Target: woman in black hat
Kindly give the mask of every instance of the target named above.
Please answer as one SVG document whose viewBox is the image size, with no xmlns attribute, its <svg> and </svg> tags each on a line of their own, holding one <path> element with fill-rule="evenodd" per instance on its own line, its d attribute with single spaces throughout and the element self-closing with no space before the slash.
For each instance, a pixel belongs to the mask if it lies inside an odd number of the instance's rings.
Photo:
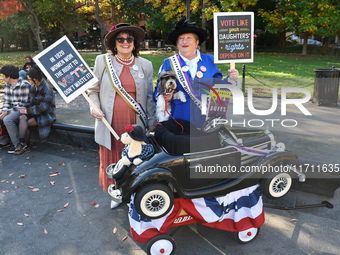
<svg viewBox="0 0 340 255">
<path fill-rule="evenodd" d="M 183 16 L 175 25 L 168 36 L 168 41 L 174 45 L 177 46 L 179 53 L 169 58 L 165 59 L 160 71 L 171 69 L 177 74 L 177 90 L 183 91 L 186 98 L 186 103 L 179 99 L 172 99 L 171 114 L 174 119 L 183 119 L 192 122 L 196 127 L 200 128 L 205 120 L 205 116 L 201 114 L 200 103 L 200 99 L 197 95 L 199 91 L 196 94 L 197 86 L 195 86 L 197 80 L 203 81 L 212 85 L 221 80 L 223 76 L 215 63 L 212 55 L 199 53 L 199 45 L 206 40 L 208 35 L 206 31 L 201 28 L 197 27 L 195 23 L 189 23 Z M 233 80 L 238 80 L 238 71 L 234 69 L 229 71 L 229 74 Z M 154 93 L 154 98 L 157 102 L 158 88 L 160 81 L 158 80 Z M 228 79 L 222 82 L 226 83 Z"/>
<path fill-rule="evenodd" d="M 125 23 L 121 23 L 111 28 L 105 39 L 105 43 L 111 52 L 97 57 L 95 62 L 94 73 L 97 77 L 99 81 L 90 88 L 88 92 L 90 98 L 99 109 L 91 109 L 92 116 L 96 118 L 95 131 L 95 140 L 100 146 L 100 185 L 103 186 L 103 190 L 107 191 L 109 185 L 114 183 L 113 179 L 108 179 L 105 170 L 109 164 L 118 162 L 121 157 L 122 150 L 124 146 L 121 141 L 116 140 L 101 120 L 104 116 L 118 134 L 124 133 L 127 125 L 137 124 L 152 131 L 156 123 L 155 114 L 155 104 L 152 97 L 153 89 L 153 68 L 151 62 L 138 56 L 140 47 L 140 43 L 144 38 L 145 32 L 139 27 L 130 25 Z"/>
</svg>

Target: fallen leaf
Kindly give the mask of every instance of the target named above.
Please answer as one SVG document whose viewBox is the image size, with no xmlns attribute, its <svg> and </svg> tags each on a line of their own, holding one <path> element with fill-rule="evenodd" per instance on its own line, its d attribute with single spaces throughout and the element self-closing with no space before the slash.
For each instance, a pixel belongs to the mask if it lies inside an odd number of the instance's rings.
<svg viewBox="0 0 340 255">
<path fill-rule="evenodd" d="M 29 217 L 29 215 L 25 213 L 24 212 L 24 216 Z"/>
<path fill-rule="evenodd" d="M 33 189 L 35 187 L 31 186 L 27 186 L 31 189 Z"/>
<path fill-rule="evenodd" d="M 27 175 L 23 174 L 18 177 L 22 178 L 25 178 L 26 176 Z"/>
<path fill-rule="evenodd" d="M 116 234 L 118 230 L 116 226 L 113 230 L 113 234 Z"/>
<path fill-rule="evenodd" d="M 44 228 L 44 234 L 48 235 L 48 230 L 47 232 L 46 228 Z"/>
<path fill-rule="evenodd" d="M 46 188 L 46 185 L 44 185 L 44 188 Z"/>
<path fill-rule="evenodd" d="M 84 168 L 88 167 L 86 166 L 88 165 L 84 165 Z"/>
<path fill-rule="evenodd" d="M 2 191 L 4 194 L 9 192 L 9 190 L 4 190 Z"/>
<path fill-rule="evenodd" d="M 98 168 L 98 166 L 94 166 L 94 168 Z"/>
<path fill-rule="evenodd" d="M 128 238 L 127 234 L 125 237 L 123 237 L 122 241 L 124 241 Z"/>
<path fill-rule="evenodd" d="M 15 186 L 16 189 L 21 187 L 19 186 Z"/>
<path fill-rule="evenodd" d="M 298 222 L 300 220 L 296 219 L 292 219 L 289 221 L 294 222 Z"/>
<path fill-rule="evenodd" d="M 62 212 L 64 210 L 61 209 L 59 210 L 55 211 L 57 212 Z"/>
<path fill-rule="evenodd" d="M 89 204 L 92 206 L 98 204 L 95 202 L 93 202 Z"/>
<path fill-rule="evenodd" d="M 65 209 L 69 204 L 69 202 L 67 202 L 64 206 Z"/>
<path fill-rule="evenodd" d="M 17 225 L 21 226 L 25 225 L 23 223 L 19 222 L 18 221 Z"/>
<path fill-rule="evenodd" d="M 68 192 L 70 195 L 74 190 L 73 189 Z"/>
<path fill-rule="evenodd" d="M 37 188 L 33 188 L 32 191 L 35 192 L 39 191 L 41 189 Z"/>
<path fill-rule="evenodd" d="M 75 152 L 73 152 L 72 155 L 75 155 Z"/>
<path fill-rule="evenodd" d="M 53 187 L 55 185 L 55 181 L 50 181 L 50 183 Z"/>
<path fill-rule="evenodd" d="M 15 183 L 15 181 L 12 181 L 11 184 L 14 185 Z"/>
<path fill-rule="evenodd" d="M 15 173 L 11 173 L 10 175 L 9 173 L 9 177 L 10 177 Z"/>
<path fill-rule="evenodd" d="M 64 189 L 69 189 L 71 187 L 64 187 Z"/>
<path fill-rule="evenodd" d="M 97 204 L 96 203 L 95 208 L 97 208 L 101 205 Z"/>
</svg>

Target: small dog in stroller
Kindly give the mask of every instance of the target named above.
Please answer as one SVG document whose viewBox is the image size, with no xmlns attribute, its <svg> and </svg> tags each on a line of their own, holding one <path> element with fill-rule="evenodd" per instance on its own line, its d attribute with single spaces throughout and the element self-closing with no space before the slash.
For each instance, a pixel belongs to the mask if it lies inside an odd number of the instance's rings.
<svg viewBox="0 0 340 255">
<path fill-rule="evenodd" d="M 171 105 L 172 99 L 178 99 L 182 101 L 182 102 L 186 102 L 186 98 L 183 92 L 181 91 L 177 91 L 176 88 L 177 88 L 176 81 L 176 76 L 174 72 L 170 70 L 164 70 L 159 74 L 160 84 L 159 82 L 158 92 L 156 108 L 156 115 L 159 121 L 161 122 L 169 119 L 169 115 L 171 114 Z M 172 98 L 169 97 L 172 92 L 173 94 Z"/>
</svg>

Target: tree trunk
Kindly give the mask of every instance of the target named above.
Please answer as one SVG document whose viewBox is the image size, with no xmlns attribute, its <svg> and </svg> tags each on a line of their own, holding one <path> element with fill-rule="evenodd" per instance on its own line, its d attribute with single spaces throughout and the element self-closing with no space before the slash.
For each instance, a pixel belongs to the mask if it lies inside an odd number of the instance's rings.
<svg viewBox="0 0 340 255">
<path fill-rule="evenodd" d="M 106 49 L 105 40 L 105 36 L 107 32 L 107 27 L 105 23 L 103 22 L 102 21 L 99 15 L 99 7 L 98 0 L 96 0 L 95 3 L 95 16 L 96 20 L 98 23 L 100 27 L 101 33 L 101 50 L 102 54 L 106 53 Z"/>
<path fill-rule="evenodd" d="M 302 55 L 307 55 L 307 49 L 308 35 L 304 34 L 304 39 L 303 44 Z"/>
<path fill-rule="evenodd" d="M 280 50 L 285 50 L 286 48 L 286 31 L 282 31 L 282 33 L 281 31 L 279 35 L 278 48 Z"/>
<path fill-rule="evenodd" d="M 27 34 L 28 34 L 29 44 L 29 49 L 32 53 L 34 50 L 33 41 L 33 37 L 32 33 L 30 29 L 28 29 Z"/>
<path fill-rule="evenodd" d="M 24 5 L 27 11 L 29 12 L 30 16 L 30 27 L 37 42 L 38 48 L 39 51 L 43 51 L 43 45 L 40 36 L 40 31 L 39 22 L 37 17 L 33 11 L 32 2 L 32 0 L 30 0 L 27 5 Z"/>
<path fill-rule="evenodd" d="M 206 52 L 206 41 L 202 43 L 201 46 L 201 52 L 204 53 Z M 202 18 L 202 29 L 206 30 L 206 18 Z M 205 10 L 205 0 L 202 0 L 202 10 Z"/>
</svg>

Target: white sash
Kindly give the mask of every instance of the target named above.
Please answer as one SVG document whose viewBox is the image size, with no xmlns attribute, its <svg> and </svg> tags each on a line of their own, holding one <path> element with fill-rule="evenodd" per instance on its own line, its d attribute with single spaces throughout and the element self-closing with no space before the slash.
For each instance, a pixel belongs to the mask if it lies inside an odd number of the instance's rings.
<svg viewBox="0 0 340 255">
<path fill-rule="evenodd" d="M 104 58 L 104 62 L 108 73 L 109 75 L 110 81 L 112 85 L 115 90 L 123 99 L 135 112 L 139 117 L 143 123 L 145 128 L 146 126 L 147 128 L 147 119 L 148 119 L 144 110 L 140 104 L 129 94 L 126 91 L 123 87 L 120 80 L 119 79 L 113 66 L 113 64 L 111 60 L 110 53 L 106 53 Z"/>
<path fill-rule="evenodd" d="M 177 59 L 177 53 L 169 58 L 171 66 L 173 70 L 177 76 L 179 82 L 182 86 L 185 91 L 189 96 L 193 102 L 197 105 L 200 110 L 202 107 L 201 101 L 193 94 L 188 83 L 189 82 L 187 75 L 183 73 L 181 66 L 178 59 L 179 57 L 179 55 Z"/>
</svg>

